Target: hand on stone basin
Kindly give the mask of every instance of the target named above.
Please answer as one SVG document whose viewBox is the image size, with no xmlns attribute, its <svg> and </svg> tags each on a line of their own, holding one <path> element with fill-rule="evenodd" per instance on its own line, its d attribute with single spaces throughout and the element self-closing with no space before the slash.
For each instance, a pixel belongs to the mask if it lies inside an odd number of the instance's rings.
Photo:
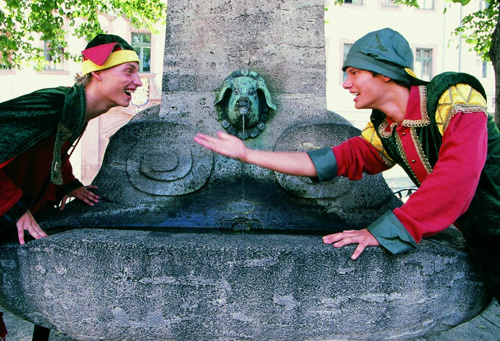
<svg viewBox="0 0 500 341">
<path fill-rule="evenodd" d="M 347 230 L 342 232 L 329 235 L 323 237 L 323 242 L 326 244 L 333 244 L 333 246 L 337 248 L 341 247 L 345 245 L 354 244 L 358 244 L 358 245 L 351 257 L 352 261 L 358 258 L 367 246 L 379 246 L 380 244 L 374 236 L 366 228 L 361 230 Z"/>
<path fill-rule="evenodd" d="M 82 186 L 78 188 L 75 189 L 62 198 L 60 206 L 60 210 L 64 210 L 66 202 L 72 197 L 76 198 L 82 201 L 91 206 L 94 206 L 94 204 L 99 202 L 99 196 L 93 192 L 88 189 L 90 188 L 97 189 L 97 186 L 91 185 L 87 186 Z"/>
<path fill-rule="evenodd" d="M 24 231 L 28 231 L 31 236 L 36 239 L 41 239 L 39 238 L 47 237 L 47 235 L 40 227 L 29 210 L 27 210 L 18 220 L 16 223 L 18 234 L 18 238 L 21 245 L 25 245 Z"/>
</svg>

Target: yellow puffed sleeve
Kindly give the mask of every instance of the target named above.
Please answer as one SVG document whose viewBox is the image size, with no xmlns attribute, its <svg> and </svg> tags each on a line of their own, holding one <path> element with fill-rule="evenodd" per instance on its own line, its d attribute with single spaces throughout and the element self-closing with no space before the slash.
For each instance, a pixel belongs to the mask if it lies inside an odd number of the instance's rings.
<svg viewBox="0 0 500 341">
<path fill-rule="evenodd" d="M 437 124 L 441 134 L 445 131 L 454 115 L 459 112 L 464 113 L 482 113 L 487 115 L 487 108 L 486 99 L 477 91 L 467 84 L 458 84 L 451 87 L 443 93 L 439 100 L 435 116 Z"/>
<path fill-rule="evenodd" d="M 374 147 L 387 165 L 391 168 L 395 163 L 388 155 L 383 146 L 380 138 L 377 134 L 372 122 L 369 122 L 361 133 L 361 137 L 364 139 Z"/>
</svg>

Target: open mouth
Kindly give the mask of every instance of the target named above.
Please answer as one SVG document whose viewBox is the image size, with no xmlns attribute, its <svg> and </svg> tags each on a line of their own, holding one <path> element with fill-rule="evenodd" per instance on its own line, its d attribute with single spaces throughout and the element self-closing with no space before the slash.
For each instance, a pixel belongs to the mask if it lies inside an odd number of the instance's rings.
<svg viewBox="0 0 500 341">
<path fill-rule="evenodd" d="M 125 89 L 124 91 L 127 96 L 131 97 L 133 93 L 135 90 L 133 89 Z"/>
</svg>

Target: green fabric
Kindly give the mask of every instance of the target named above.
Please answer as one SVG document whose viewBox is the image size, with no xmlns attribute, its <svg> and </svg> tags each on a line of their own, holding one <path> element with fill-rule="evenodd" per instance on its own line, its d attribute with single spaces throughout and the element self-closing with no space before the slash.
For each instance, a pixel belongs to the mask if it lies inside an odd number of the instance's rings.
<svg viewBox="0 0 500 341">
<path fill-rule="evenodd" d="M 413 238 L 399 221 L 392 211 L 387 211 L 387 212 L 367 227 L 367 228 L 382 246 L 393 254 L 400 254 L 417 248 L 417 244 Z"/>
<path fill-rule="evenodd" d="M 405 67 L 413 71 L 413 52 L 406 39 L 399 33 L 389 28 L 383 29 L 371 32 L 359 39 L 353 44 L 346 57 L 342 69 L 344 71 L 349 67 L 370 71 L 389 77 L 394 80 L 409 86 L 412 84 L 425 84 L 427 83 L 409 75 L 405 70 Z"/>
<path fill-rule="evenodd" d="M 496 299 L 500 301 L 500 171 L 500 133 L 492 117 L 488 119 L 488 149 L 486 163 L 481 174 L 479 184 L 470 206 L 465 214 L 458 219 L 458 225 L 469 246 L 471 255 L 476 261 L 487 278 L 486 282 L 492 291 Z M 431 123 L 424 127 L 418 127 L 416 130 L 422 144 L 423 150 L 430 162 L 432 167 L 436 164 L 440 147 L 442 143 L 442 137 L 436 124 L 434 114 L 440 96 L 452 85 L 462 83 L 470 85 L 485 97 L 485 92 L 478 80 L 468 74 L 448 72 L 435 77 L 427 86 L 427 107 Z M 390 157 L 402 167 L 418 187 L 420 184 L 403 160 L 399 152 L 394 136 L 386 138 L 379 135 L 383 145 Z M 380 125 L 386 116 L 379 111 L 373 111 L 371 118 L 377 132 Z"/>
<path fill-rule="evenodd" d="M 335 156 L 332 149 L 328 147 L 318 149 L 307 152 L 309 156 L 314 164 L 317 171 L 317 178 L 312 181 L 320 181 L 318 182 L 328 181 L 336 177 L 338 168 Z"/>
<path fill-rule="evenodd" d="M 500 302 L 500 133 L 498 127 L 491 116 L 488 122 L 488 153 L 485 166 L 482 173 L 477 190 L 467 212 L 458 220 L 458 224 L 470 249 L 470 253 L 480 266 L 487 280 L 487 284 L 490 288 L 498 302 Z"/>
<path fill-rule="evenodd" d="M 72 87 L 60 87 L 40 90 L 0 103 L 0 163 L 21 154 L 42 140 L 53 134 L 57 134 L 54 149 L 54 155 L 51 170 L 51 180 L 54 184 L 61 185 L 62 181 L 61 167 L 62 169 L 61 151 L 63 144 L 69 140 L 71 144 L 81 135 L 86 125 L 85 117 L 86 107 L 85 91 L 82 85 L 76 84 Z"/>
</svg>

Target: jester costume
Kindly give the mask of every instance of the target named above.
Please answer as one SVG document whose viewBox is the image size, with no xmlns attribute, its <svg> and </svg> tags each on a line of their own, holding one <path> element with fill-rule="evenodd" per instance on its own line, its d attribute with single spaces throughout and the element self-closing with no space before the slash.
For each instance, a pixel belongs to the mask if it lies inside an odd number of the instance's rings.
<svg viewBox="0 0 500 341">
<path fill-rule="evenodd" d="M 338 146 L 308 152 L 316 167 L 319 180 L 326 181 L 340 174 L 352 180 L 359 180 L 364 173 L 375 174 L 399 164 L 419 189 L 400 207 L 386 213 L 370 225 L 368 229 L 381 245 L 394 255 L 414 249 L 421 239 L 439 232 L 453 224 L 460 229 L 468 245 L 473 259 L 477 262 L 485 276 L 485 283 L 500 302 L 500 133 L 494 121 L 486 112 L 485 92 L 479 81 L 469 74 L 448 72 L 435 76 L 429 83 L 416 79 L 409 70 L 413 65 L 413 55 L 405 39 L 398 33 L 387 28 L 367 34 L 353 45 L 344 63 L 344 70 L 349 67 L 375 72 L 391 78 L 400 85 L 409 88 L 410 92 L 404 119 L 401 123 L 394 122 L 381 111 L 372 110 L 371 120 L 360 136 L 352 138 Z"/>
<path fill-rule="evenodd" d="M 29 208 L 33 214 L 48 202 L 57 203 L 67 194 L 84 185 L 73 177 L 68 151 L 81 135 L 86 127 L 86 97 L 84 84 L 76 84 L 72 87 L 61 87 L 41 90 L 4 102 L 0 104 L 0 227 L 13 226 Z M 87 75 L 95 71 L 105 70 L 127 62 L 139 62 L 139 58 L 133 48 L 119 36 L 107 34 L 100 34 L 87 44 L 86 48 L 83 52 L 82 75 Z"/>
<path fill-rule="evenodd" d="M 2 103 L 0 103 L 0 158 L 0 226 L 7 227 L 14 225 L 21 216 L 30 208 L 35 211 L 46 201 L 56 202 L 74 189 L 83 186 L 73 175 L 67 152 L 70 147 L 84 131 L 86 124 L 85 118 L 86 108 L 84 88 L 81 84 L 71 87 L 61 87 L 39 90 Z"/>
</svg>

